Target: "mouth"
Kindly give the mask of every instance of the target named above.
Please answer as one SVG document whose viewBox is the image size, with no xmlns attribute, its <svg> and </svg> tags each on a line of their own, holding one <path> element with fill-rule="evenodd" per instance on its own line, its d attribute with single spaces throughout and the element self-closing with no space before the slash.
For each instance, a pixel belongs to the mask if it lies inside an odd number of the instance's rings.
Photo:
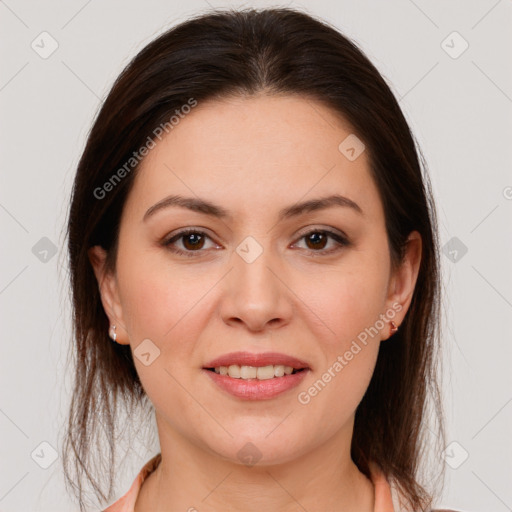
<svg viewBox="0 0 512 512">
<path fill-rule="evenodd" d="M 311 369 L 309 363 L 292 356 L 285 354 L 274 352 L 255 353 L 244 351 L 227 353 L 208 362 L 202 368 L 223 375 L 228 375 L 233 378 L 259 378 L 263 380 L 267 378 L 280 377 L 308 369 Z"/>
<path fill-rule="evenodd" d="M 204 369 L 223 376 L 228 376 L 232 378 L 246 380 L 268 380 L 276 378 L 282 378 L 288 375 L 293 375 L 308 370 L 308 367 L 295 368 L 291 366 L 281 365 L 252 366 L 244 365 L 240 366 L 240 365 L 233 364 L 228 366 L 206 367 Z"/>
<path fill-rule="evenodd" d="M 202 368 L 204 373 L 218 389 L 238 399 L 254 401 L 273 399 L 288 392 L 300 385 L 311 370 L 307 367 L 301 368 L 294 368 L 290 366 L 278 365 L 268 365 L 263 367 L 230 365 L 231 366 L 209 367 Z"/>
<path fill-rule="evenodd" d="M 212 383 L 225 392 L 237 398 L 247 400 L 262 400 L 271 399 L 287 392 L 298 386 L 312 369 L 309 363 L 289 355 L 275 352 L 255 353 L 243 351 L 225 354 L 210 361 L 202 367 L 204 374 L 210 378 Z"/>
</svg>

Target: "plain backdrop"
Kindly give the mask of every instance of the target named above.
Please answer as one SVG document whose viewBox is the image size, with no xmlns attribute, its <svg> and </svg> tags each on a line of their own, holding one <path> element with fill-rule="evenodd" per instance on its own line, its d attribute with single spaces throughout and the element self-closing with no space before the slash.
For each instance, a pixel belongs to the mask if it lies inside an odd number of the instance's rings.
<svg viewBox="0 0 512 512">
<path fill-rule="evenodd" d="M 71 373 L 65 365 L 70 336 L 70 313 L 67 283 L 64 225 L 76 166 L 96 111 L 119 72 L 140 49 L 166 29 L 193 14 L 212 8 L 290 5 L 327 20 L 360 45 L 391 86 L 426 157 L 438 207 L 441 240 L 444 290 L 445 393 L 449 444 L 446 452 L 447 482 L 442 504 L 470 512 L 504 512 L 512 509 L 512 378 L 511 373 L 512 263 L 512 143 L 512 2 L 508 0 L 455 1 L 397 0 L 385 2 L 367 0 L 230 3 L 212 0 L 167 1 L 87 0 L 33 2 L 8 0 L 0 2 L 1 63 L 0 68 L 0 135 L 1 161 L 0 216 L 2 239 L 0 286 L 2 349 L 0 380 L 0 427 L 1 437 L 0 508 L 1 512 L 78 510 L 65 493 L 60 459 L 53 460 L 54 448 L 58 453 L 70 394 Z M 126 490 L 155 445 L 133 447 L 118 474 L 119 495 Z"/>
</svg>

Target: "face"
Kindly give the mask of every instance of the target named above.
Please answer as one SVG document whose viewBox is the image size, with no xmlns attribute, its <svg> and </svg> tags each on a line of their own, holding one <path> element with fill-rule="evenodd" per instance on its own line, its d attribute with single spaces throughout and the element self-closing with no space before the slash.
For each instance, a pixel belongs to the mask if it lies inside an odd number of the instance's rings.
<svg viewBox="0 0 512 512">
<path fill-rule="evenodd" d="M 221 458 L 239 462 L 248 441 L 255 445 L 262 463 L 280 463 L 293 460 L 336 436 L 350 437 L 354 415 L 372 377 L 380 342 L 390 336 L 389 319 L 399 325 L 410 302 L 419 266 L 420 240 L 411 236 L 411 249 L 402 268 L 392 274 L 382 204 L 369 170 L 369 162 L 365 150 L 356 158 L 339 146 L 351 133 L 350 126 L 322 104 L 296 96 L 262 96 L 200 103 L 153 148 L 140 166 L 122 215 L 115 275 L 102 273 L 104 253 L 99 247 L 90 252 L 101 287 L 103 304 L 112 324 L 116 324 L 119 343 L 130 343 L 141 382 L 155 408 L 159 427 Z M 296 374 L 257 381 L 243 381 L 205 369 L 214 360 L 232 352 L 275 353 L 295 358 L 307 367 Z M 160 203 L 171 195 L 207 202 L 217 208 L 192 210 L 187 207 Z M 323 208 L 297 208 L 301 203 L 338 196 Z M 267 366 L 276 356 L 255 366 Z"/>
</svg>

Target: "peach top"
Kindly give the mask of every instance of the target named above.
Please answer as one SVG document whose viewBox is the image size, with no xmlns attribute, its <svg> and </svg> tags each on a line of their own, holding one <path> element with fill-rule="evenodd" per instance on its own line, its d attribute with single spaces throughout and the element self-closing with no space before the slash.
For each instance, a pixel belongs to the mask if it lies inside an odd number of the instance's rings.
<svg viewBox="0 0 512 512">
<path fill-rule="evenodd" d="M 102 512 L 134 512 L 134 506 L 143 482 L 158 466 L 161 460 L 161 452 L 147 462 L 136 477 L 127 493 Z M 384 476 L 379 470 L 375 464 L 371 468 L 371 480 L 374 485 L 375 493 L 375 501 L 374 512 L 399 512 L 394 508 L 390 485 Z"/>
</svg>

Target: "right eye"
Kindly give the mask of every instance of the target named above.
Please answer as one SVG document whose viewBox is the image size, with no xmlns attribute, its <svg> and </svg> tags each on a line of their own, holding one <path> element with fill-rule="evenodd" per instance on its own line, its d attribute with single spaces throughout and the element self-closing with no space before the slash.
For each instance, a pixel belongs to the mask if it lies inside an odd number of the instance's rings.
<svg viewBox="0 0 512 512">
<path fill-rule="evenodd" d="M 206 233 L 197 229 L 190 229 L 190 228 L 178 232 L 162 244 L 173 253 L 190 257 L 195 257 L 197 253 L 201 253 L 204 245 L 205 239 L 211 239 Z M 181 241 L 183 249 L 176 247 L 175 245 L 177 241 Z"/>
</svg>

